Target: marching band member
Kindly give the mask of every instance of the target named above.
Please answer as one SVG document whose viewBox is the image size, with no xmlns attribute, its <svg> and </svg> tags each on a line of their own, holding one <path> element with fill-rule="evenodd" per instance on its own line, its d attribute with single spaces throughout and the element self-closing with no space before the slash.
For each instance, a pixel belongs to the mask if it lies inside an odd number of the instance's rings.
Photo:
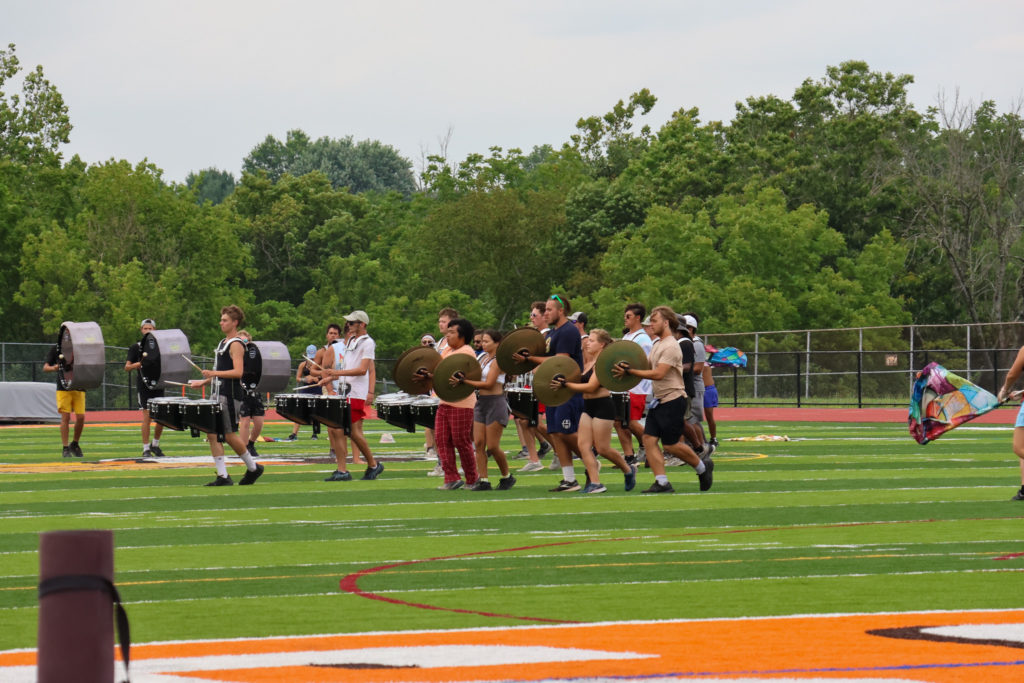
<svg viewBox="0 0 1024 683">
<path fill-rule="evenodd" d="M 615 416 L 615 407 L 609 390 L 601 385 L 595 370 L 597 357 L 612 340 L 608 332 L 596 327 L 589 334 L 584 345 L 584 371 L 579 382 L 569 382 L 562 378 L 552 379 L 551 389 L 557 389 L 560 385 L 583 395 L 584 404 L 579 426 L 578 436 L 579 452 L 587 471 L 589 481 L 581 492 L 586 493 L 603 493 L 608 489 L 600 483 L 599 466 L 594 455 L 594 449 L 624 472 L 626 492 L 635 488 L 637 469 L 635 465 L 628 464 L 620 453 L 611 446 L 610 439 Z"/>
<path fill-rule="evenodd" d="M 256 463 L 238 432 L 238 422 L 242 399 L 244 394 L 241 382 L 243 371 L 244 343 L 237 332 L 244 320 L 244 314 L 238 306 L 231 305 L 221 308 L 220 328 L 225 337 L 218 345 L 215 354 L 215 368 L 202 370 L 203 380 L 190 380 L 189 385 L 195 389 L 216 382 L 219 387 L 218 395 L 220 404 L 224 440 L 246 464 L 246 471 L 239 485 L 251 485 L 264 473 L 264 467 Z M 208 439 L 217 474 L 216 479 L 205 486 L 228 486 L 234 484 L 227 471 L 223 444 L 219 442 L 217 434 L 210 433 Z"/>
<path fill-rule="evenodd" d="M 663 454 L 658 445 L 659 440 L 666 451 L 694 467 L 699 479 L 701 492 L 710 489 L 713 483 L 714 462 L 710 457 L 702 461 L 693 450 L 682 441 L 687 414 L 687 396 L 684 388 L 682 351 L 673 336 L 678 323 L 675 312 L 667 306 L 658 306 L 652 311 L 650 328 L 655 338 L 650 358 L 651 370 L 632 368 L 625 364 L 618 364 L 612 371 L 616 377 L 630 375 L 652 380 L 653 405 L 649 411 L 644 433 L 644 442 L 648 464 L 655 476 L 655 483 L 643 493 L 668 493 L 674 490 L 666 475 Z"/>
<path fill-rule="evenodd" d="M 642 419 L 651 393 L 651 380 L 644 379 L 629 391 L 630 411 L 628 425 L 616 421 L 616 430 L 627 462 L 631 464 L 641 463 L 644 459 Z M 624 340 L 633 341 L 641 346 L 645 353 L 649 358 L 653 341 L 641 325 L 646 315 L 646 307 L 640 303 L 630 303 L 624 309 Z M 632 439 L 634 435 L 640 445 L 638 458 L 634 450 Z"/>
<path fill-rule="evenodd" d="M 510 472 L 506 455 L 500 445 L 501 436 L 509 420 L 509 407 L 504 395 L 505 374 L 501 372 L 494 355 L 503 336 L 497 330 L 489 329 L 479 335 L 482 355 L 479 359 L 482 371 L 481 380 L 477 381 L 462 377 L 452 377 L 452 385 L 464 383 L 477 388 L 477 400 L 474 408 L 473 429 L 474 444 L 479 479 L 469 490 L 488 490 L 492 488 L 487 476 L 487 456 L 491 455 L 502 474 L 496 489 L 507 490 L 514 486 L 516 479 Z"/>
<path fill-rule="evenodd" d="M 159 446 L 159 441 L 163 431 L 163 425 L 158 422 L 153 430 L 153 438 L 150 442 L 151 421 L 148 405 L 150 398 L 159 398 L 165 395 L 164 389 L 149 389 L 140 371 L 137 375 L 137 397 L 139 407 L 142 411 L 141 424 L 141 433 L 143 444 L 143 457 L 153 456 L 158 457 L 164 457 L 163 453 Z M 142 345 L 142 338 L 155 330 L 155 323 L 151 318 L 146 318 L 141 322 L 140 327 L 141 338 L 128 349 L 126 361 L 124 368 L 127 372 L 139 371 L 142 365 L 143 352 Z"/>
<path fill-rule="evenodd" d="M 434 437 L 445 479 L 439 489 L 452 490 L 460 488 L 466 483 L 471 487 L 476 483 L 478 478 L 473 439 L 473 425 L 476 396 L 471 393 L 467 398 L 457 402 L 440 401 L 435 419 Z M 473 337 L 473 325 L 467 320 L 460 317 L 448 321 L 442 359 L 456 353 L 467 354 L 476 358 L 470 343 Z M 456 449 L 466 478 L 464 483 L 460 476 L 455 461 Z M 421 376 L 425 379 L 433 378 L 433 373 L 424 371 Z"/>
</svg>

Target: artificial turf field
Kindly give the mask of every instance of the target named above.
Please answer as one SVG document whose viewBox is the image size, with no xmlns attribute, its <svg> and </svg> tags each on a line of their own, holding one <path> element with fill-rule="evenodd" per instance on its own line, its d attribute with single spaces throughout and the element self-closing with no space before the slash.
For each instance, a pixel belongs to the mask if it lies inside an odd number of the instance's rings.
<svg viewBox="0 0 1024 683">
<path fill-rule="evenodd" d="M 1020 476 L 1008 426 L 967 425 L 922 448 L 910 439 L 903 424 L 721 423 L 714 489 L 701 495 L 691 468 L 669 468 L 677 494 L 642 495 L 653 475 L 641 469 L 637 491 L 624 493 L 620 474 L 605 464 L 606 494 L 549 493 L 561 475 L 549 471 L 520 475 L 512 491 L 439 491 L 420 455 L 423 439 L 372 420 L 366 432 L 386 468 L 379 481 L 328 482 L 324 439 L 260 444 L 266 474 L 254 487 L 206 488 L 214 473 L 204 441 L 165 431 L 163 460 L 139 463 L 136 425 L 86 426 L 83 460 L 61 460 L 56 426 L 0 428 L 0 651 L 0 680 L 27 680 L 35 643 L 39 532 L 61 529 L 114 529 L 116 580 L 131 620 L 134 681 L 347 681 L 640 679 L 1006 681 L 1024 676 L 1024 503 L 1010 502 Z M 790 442 L 725 441 L 759 434 L 787 435 Z M 271 422 L 264 434 L 284 437 L 291 425 Z M 237 481 L 243 468 L 237 459 L 229 467 Z M 386 430 L 397 443 L 377 443 Z"/>
</svg>

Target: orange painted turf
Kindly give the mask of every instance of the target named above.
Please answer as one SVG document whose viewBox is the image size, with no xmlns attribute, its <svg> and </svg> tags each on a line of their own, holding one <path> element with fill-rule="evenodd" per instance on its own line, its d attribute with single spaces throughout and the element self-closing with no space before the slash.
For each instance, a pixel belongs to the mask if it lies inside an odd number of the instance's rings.
<svg viewBox="0 0 1024 683">
<path fill-rule="evenodd" d="M 640 622 L 428 632 L 407 632 L 167 643 L 133 646 L 132 669 L 158 675 L 161 667 L 149 668 L 147 661 L 228 656 L 227 660 L 196 659 L 167 677 L 173 681 L 176 674 L 192 680 L 250 683 L 309 681 L 359 683 L 575 679 L 595 677 L 638 679 L 652 677 L 778 680 L 836 679 L 924 681 L 936 683 L 1020 681 L 1024 675 L 1024 651 L 1021 644 L 973 643 L 892 637 L 875 633 L 883 629 L 908 629 L 913 636 L 917 627 L 974 624 L 1024 624 L 1024 610 L 956 612 L 687 621 Z M 515 652 L 541 651 L 545 661 L 491 665 L 481 661 L 454 667 L 428 658 L 432 649 L 447 647 L 449 653 L 493 646 Z M 4 679 L 3 667 L 35 665 L 34 651 L 0 653 L 0 679 Z M 425 656 L 418 665 L 387 664 L 377 648 L 402 648 L 414 662 L 421 650 Z M 276 655 L 286 661 L 251 668 L 253 655 Z M 320 663 L 312 666 L 296 663 L 316 657 Z M 578 650 L 588 651 L 589 660 L 578 655 Z"/>
</svg>

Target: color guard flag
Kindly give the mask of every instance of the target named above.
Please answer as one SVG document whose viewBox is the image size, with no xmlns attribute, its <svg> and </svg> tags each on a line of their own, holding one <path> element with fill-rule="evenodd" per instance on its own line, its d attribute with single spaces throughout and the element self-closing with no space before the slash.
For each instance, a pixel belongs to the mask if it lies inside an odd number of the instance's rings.
<svg viewBox="0 0 1024 683">
<path fill-rule="evenodd" d="M 919 444 L 926 444 L 952 429 L 992 410 L 1000 405 L 997 397 L 987 391 L 947 370 L 933 361 L 918 373 L 914 384 L 909 408 L 908 421 L 910 433 Z"/>
</svg>

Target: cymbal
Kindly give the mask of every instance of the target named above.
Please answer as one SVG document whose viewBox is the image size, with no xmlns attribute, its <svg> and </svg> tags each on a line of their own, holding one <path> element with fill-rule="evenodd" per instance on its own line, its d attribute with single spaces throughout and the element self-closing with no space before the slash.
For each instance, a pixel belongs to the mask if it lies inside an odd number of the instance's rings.
<svg viewBox="0 0 1024 683">
<path fill-rule="evenodd" d="M 557 389 L 551 389 L 550 384 L 553 378 L 560 375 L 565 377 L 568 382 L 579 382 L 581 375 L 580 367 L 573 358 L 558 355 L 550 357 L 537 367 L 534 372 L 533 385 L 533 390 L 540 402 L 548 406 L 557 406 L 566 402 L 576 393 L 564 387 Z"/>
<path fill-rule="evenodd" d="M 475 356 L 462 353 L 453 353 L 442 360 L 434 370 L 434 391 L 441 400 L 454 403 L 466 398 L 476 390 L 468 384 L 449 385 L 449 379 L 459 372 L 463 373 L 467 379 L 480 380 L 482 376 L 482 369 Z"/>
<path fill-rule="evenodd" d="M 617 379 L 612 373 L 612 368 L 620 362 L 626 362 L 633 369 L 647 370 L 651 367 L 642 347 L 634 341 L 626 340 L 620 340 L 610 344 L 603 349 L 596 360 L 594 367 L 601 385 L 611 391 L 627 391 L 640 383 L 641 378 L 631 375 L 626 375 Z"/>
<path fill-rule="evenodd" d="M 393 372 L 393 378 L 395 382 L 402 390 L 411 395 L 429 394 L 432 389 L 432 383 L 429 379 L 421 381 L 416 379 L 418 370 L 423 369 L 432 373 L 441 360 L 440 355 L 431 347 L 415 346 L 404 352 L 396 361 Z"/>
<path fill-rule="evenodd" d="M 515 330 L 504 336 L 499 344 L 495 354 L 496 361 L 500 369 L 507 374 L 519 375 L 528 373 L 536 369 L 537 365 L 529 361 L 518 362 L 513 359 L 513 355 L 525 349 L 530 355 L 539 356 L 546 354 L 546 342 L 539 330 L 531 327 L 523 327 Z"/>
</svg>

